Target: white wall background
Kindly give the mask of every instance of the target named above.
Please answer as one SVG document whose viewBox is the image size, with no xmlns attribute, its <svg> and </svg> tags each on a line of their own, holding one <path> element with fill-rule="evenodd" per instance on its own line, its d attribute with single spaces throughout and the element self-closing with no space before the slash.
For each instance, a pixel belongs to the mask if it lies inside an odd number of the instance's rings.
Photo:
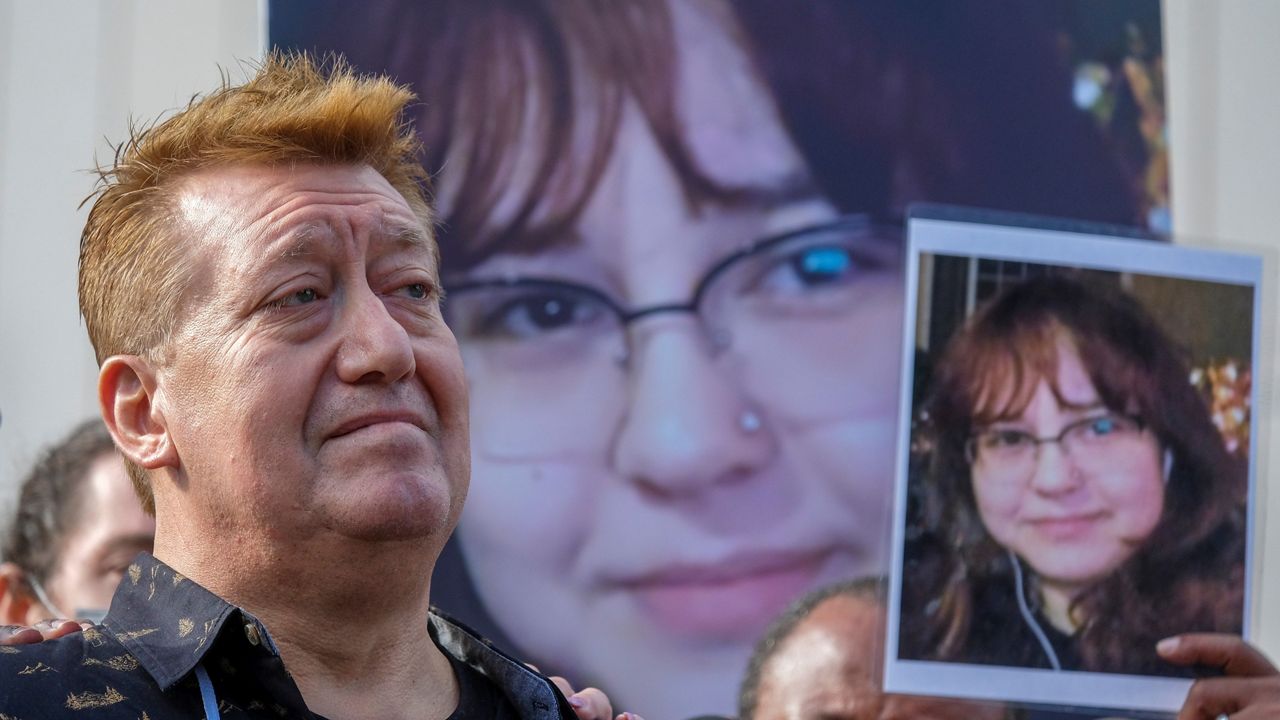
<svg viewBox="0 0 1280 720">
<path fill-rule="evenodd" d="M 127 117 L 150 118 L 181 105 L 196 91 L 209 89 L 218 81 L 220 66 L 235 69 L 237 60 L 256 56 L 263 42 L 258 0 L 0 0 L 0 512 L 8 507 L 20 475 L 32 461 L 35 449 L 55 440 L 73 423 L 94 413 L 95 363 L 77 314 L 74 282 L 79 235 L 85 213 L 75 207 L 93 187 L 92 177 L 84 170 L 109 151 L 104 138 L 124 138 Z M 1261 248 L 1271 255 L 1265 360 L 1271 364 L 1270 377 L 1259 377 L 1265 393 L 1280 380 L 1277 372 L 1275 286 L 1280 280 L 1280 96 L 1274 78 L 1280 72 L 1280 44 L 1273 42 L 1274 28 L 1280 27 L 1280 1 L 1164 0 L 1176 228 L 1187 242 Z M 1268 453 L 1266 445 L 1280 444 L 1280 428 L 1265 443 L 1260 489 L 1265 492 L 1268 479 L 1276 489 L 1265 499 L 1257 545 L 1264 569 L 1255 603 L 1260 642 L 1274 658 L 1280 658 L 1280 453 Z M 1274 428 L 1280 419 L 1279 402 L 1265 403 L 1263 414 Z"/>
<path fill-rule="evenodd" d="M 1280 27 L 1280 2 L 1269 0 L 1233 0 L 1218 2 L 1199 0 L 1164 0 L 1174 224 L 1180 242 L 1203 245 L 1226 245 L 1263 252 L 1269 263 L 1264 287 L 1262 367 L 1255 378 L 1263 411 L 1254 415 L 1260 426 L 1258 486 L 1261 509 L 1254 538 L 1262 575 L 1255 580 L 1254 609 L 1256 637 L 1272 658 L 1280 662 L 1280 392 L 1280 347 L 1276 341 L 1280 320 L 1277 292 L 1280 281 L 1280 149 L 1280 94 L 1275 80 L 1280 69 L 1280 45 L 1274 42 L 1274 28 Z"/>
<path fill-rule="evenodd" d="M 88 210 L 76 207 L 94 188 L 93 157 L 111 158 L 106 138 L 117 142 L 126 135 L 129 116 L 145 121 L 186 103 L 194 92 L 213 88 L 219 80 L 219 66 L 238 70 L 237 59 L 254 58 L 262 46 L 258 0 L 98 0 L 0 0 L 0 414 L 0 512 L 10 507 L 16 485 L 39 449 L 63 435 L 76 422 L 96 412 L 96 366 L 75 302 L 79 234 Z"/>
</svg>

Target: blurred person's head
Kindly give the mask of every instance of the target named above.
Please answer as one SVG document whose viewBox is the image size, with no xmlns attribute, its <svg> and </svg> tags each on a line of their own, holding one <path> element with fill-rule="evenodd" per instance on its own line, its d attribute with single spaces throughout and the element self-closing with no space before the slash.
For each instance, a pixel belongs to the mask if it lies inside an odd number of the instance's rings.
<svg viewBox="0 0 1280 720">
<path fill-rule="evenodd" d="M 972 583 L 1023 572 L 1044 617 L 1067 636 L 1081 631 L 1083 659 L 1090 668 L 1122 667 L 1133 657 L 1155 662 L 1153 643 L 1166 635 L 1193 629 L 1229 629 L 1240 622 L 1238 571 L 1240 545 L 1239 510 L 1244 491 L 1242 465 L 1228 454 L 1200 393 L 1192 385 L 1183 353 L 1137 300 L 1115 287 L 1065 276 L 1044 276 L 1005 290 L 974 316 L 948 346 L 938 367 L 928 419 L 936 437 L 928 475 L 928 525 L 954 545 L 954 566 L 938 578 L 946 583 L 936 618 L 941 657 L 960 652 L 972 613 Z"/>
<path fill-rule="evenodd" d="M 156 522 L 143 512 L 111 438 L 99 418 L 79 424 L 66 438 L 46 450 L 22 483 L 17 507 L 0 555 L 0 624 L 29 624 L 54 617 L 98 620 L 109 606 L 115 587 L 138 552 L 151 550 Z"/>
<path fill-rule="evenodd" d="M 905 720 L 915 718 L 934 720 L 975 720 L 1004 718 L 1006 712 L 999 706 L 965 701 L 885 694 L 882 687 L 886 611 L 883 601 L 882 579 L 865 578 L 822 589 L 803 598 L 777 619 L 754 649 L 739 695 L 739 720 Z"/>
<path fill-rule="evenodd" d="M 1126 191 L 1088 120 L 1069 107 L 1069 77 L 1057 68 L 1042 28 L 1021 3 L 924 11 L 906 3 L 484 2 L 467 1 L 298 8 L 331 24 L 334 35 L 300 37 L 300 45 L 340 48 L 357 64 L 413 83 L 423 98 L 416 121 L 436 183 L 449 321 L 460 341 L 471 391 L 474 483 L 460 534 L 468 568 L 486 608 L 515 643 L 547 667 L 597 683 L 626 703 L 643 701 L 654 715 L 674 717 L 728 709 L 742 662 L 769 619 L 809 589 L 885 569 L 901 325 L 901 239 L 875 222 L 899 217 L 907 202 L 924 198 L 1122 221 L 1133 219 Z"/>
</svg>

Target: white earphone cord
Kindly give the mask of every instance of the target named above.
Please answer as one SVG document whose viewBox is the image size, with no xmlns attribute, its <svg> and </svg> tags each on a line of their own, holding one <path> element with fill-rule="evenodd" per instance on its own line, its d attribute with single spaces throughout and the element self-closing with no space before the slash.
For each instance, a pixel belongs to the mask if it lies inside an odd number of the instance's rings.
<svg viewBox="0 0 1280 720">
<path fill-rule="evenodd" d="M 1012 551 L 1008 551 L 1009 557 L 1014 569 L 1015 587 L 1019 610 L 1024 620 L 1032 631 L 1048 659 L 1053 670 L 1058 671 L 1062 670 L 1059 659 L 1047 636 L 1028 607 L 1025 597 L 1022 569 L 1019 560 Z"/>
</svg>

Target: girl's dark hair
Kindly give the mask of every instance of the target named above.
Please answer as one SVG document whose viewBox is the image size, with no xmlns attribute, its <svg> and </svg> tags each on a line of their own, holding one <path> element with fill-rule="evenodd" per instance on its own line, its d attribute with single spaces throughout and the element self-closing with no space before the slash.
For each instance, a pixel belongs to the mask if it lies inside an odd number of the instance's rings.
<svg viewBox="0 0 1280 720">
<path fill-rule="evenodd" d="M 686 201 L 696 205 L 710 201 L 734 203 L 746 193 L 714 183 L 698 166 L 684 138 L 675 103 L 676 53 L 669 8 L 664 0 L 629 0 L 625 5 L 579 0 L 387 0 L 380 3 L 273 2 L 273 41 L 283 46 L 343 52 L 357 68 L 388 73 L 412 85 L 422 99 L 414 117 L 424 144 L 423 165 L 431 172 L 447 172 L 451 178 L 438 229 L 446 270 L 465 269 L 498 252 L 531 252 L 574 240 L 573 228 L 611 158 L 625 103 L 634 100 L 683 186 Z"/>
<path fill-rule="evenodd" d="M 964 659 L 976 613 L 975 592 L 993 582 L 1014 592 L 1007 552 L 989 536 L 978 514 L 964 445 L 975 427 L 1022 413 L 1042 379 L 1061 401 L 1057 370 L 1062 341 L 1072 345 L 1105 407 L 1137 416 L 1172 458 L 1165 490 L 1163 513 L 1154 530 L 1119 568 L 1075 600 L 1071 613 L 1083 621 L 1078 637 L 1085 669 L 1104 671 L 1158 670 L 1153 644 L 1165 636 L 1188 631 L 1240 632 L 1242 622 L 1246 465 L 1228 453 L 1203 397 L 1191 384 L 1182 352 L 1135 299 L 1117 288 L 1063 276 L 1044 276 L 1008 289 L 992 300 L 948 345 L 937 368 L 928 410 L 932 449 L 925 470 L 923 525 L 930 529 L 943 557 L 933 568 L 933 578 L 910 580 L 918 599 L 909 603 L 926 615 L 906 644 L 938 659 Z"/>
<path fill-rule="evenodd" d="M 1057 51 L 1062 2 L 1026 3 L 1019 0 L 949 3 L 891 0 L 795 3 L 788 0 L 738 0 L 725 4 L 729 35 L 746 51 L 820 188 L 841 209 L 893 220 L 912 201 L 950 202 L 1127 224 L 1138 222 L 1135 195 L 1112 149 L 1088 116 L 1071 104 L 1071 74 Z M 678 53 L 667 0 L 630 0 L 620 3 L 585 0 L 389 0 L 361 3 L 272 0 L 272 40 L 283 47 L 343 52 L 357 68 L 388 73 L 415 87 L 422 101 L 415 113 L 428 171 L 450 174 L 439 231 L 446 270 L 463 271 L 497 252 L 531 252 L 574 239 L 572 230 L 615 149 L 614 139 L 625 102 L 635 102 L 680 181 L 689 205 L 749 201 L 749 189 L 719 185 L 699 168 L 686 139 L 677 106 Z"/>
<path fill-rule="evenodd" d="M 1060 50 L 1071 0 L 1028 3 L 1017 0 L 992 0 L 937 3 L 926 0 L 869 0 L 795 3 L 789 0 L 749 0 L 733 4 L 752 41 L 756 57 L 791 135 L 825 193 L 845 210 L 898 218 L 908 203 L 919 201 L 950 203 L 1131 225 L 1139 223 L 1135 186 L 1125 175 L 1116 152 L 1088 115 L 1073 105 L 1072 74 Z"/>
<path fill-rule="evenodd" d="M 0 559 L 14 563 L 43 584 L 56 567 L 62 551 L 65 537 L 80 513 L 84 483 L 93 464 L 102 456 L 115 454 L 115 447 L 111 437 L 100 419 L 94 418 L 80 424 L 63 440 L 45 451 L 22 483 L 16 513 L 0 551 Z"/>
</svg>

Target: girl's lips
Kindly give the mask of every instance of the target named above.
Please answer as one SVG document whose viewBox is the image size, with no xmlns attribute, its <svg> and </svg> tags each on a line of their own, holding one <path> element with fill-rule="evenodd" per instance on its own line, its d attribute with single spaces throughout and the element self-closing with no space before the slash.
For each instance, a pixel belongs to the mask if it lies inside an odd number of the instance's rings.
<svg viewBox="0 0 1280 720">
<path fill-rule="evenodd" d="M 643 613 L 664 629 L 677 634 L 701 639 L 754 641 L 770 620 L 782 613 L 790 603 L 814 585 L 834 551 L 826 550 L 803 552 L 788 551 L 740 555 L 719 563 L 700 565 L 682 565 L 618 583 L 620 589 L 630 594 Z"/>
<path fill-rule="evenodd" d="M 1054 540 L 1067 541 L 1089 534 L 1092 530 L 1103 517 L 1102 513 L 1090 513 L 1059 516 L 1036 518 L 1029 521 L 1039 533 Z"/>
</svg>

